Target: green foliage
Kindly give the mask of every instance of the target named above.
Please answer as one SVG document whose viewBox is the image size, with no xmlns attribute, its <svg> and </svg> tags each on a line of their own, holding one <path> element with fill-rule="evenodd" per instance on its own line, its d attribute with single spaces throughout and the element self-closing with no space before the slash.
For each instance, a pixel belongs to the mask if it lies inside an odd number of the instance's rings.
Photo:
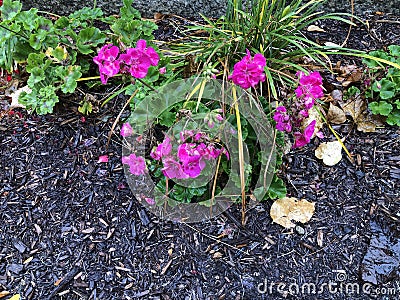
<svg viewBox="0 0 400 300">
<path fill-rule="evenodd" d="M 369 108 L 373 114 L 378 114 L 387 117 L 386 122 L 390 125 L 396 125 L 400 126 L 400 99 L 399 101 L 400 93 L 400 69 L 393 66 L 387 67 L 381 62 L 368 57 L 367 59 L 363 59 L 363 63 L 367 66 L 367 75 L 373 83 L 366 91 L 366 94 L 370 101 Z M 400 63 L 400 46 L 396 45 L 392 45 L 388 47 L 389 53 L 382 50 L 373 51 L 369 53 L 370 56 L 398 64 Z"/>
<path fill-rule="evenodd" d="M 311 24 L 322 19 L 334 19 L 350 23 L 349 21 L 343 18 L 347 14 L 330 14 L 322 15 L 316 11 L 323 0 L 314 0 L 308 1 L 296 0 L 292 1 L 278 0 L 273 1 L 263 0 L 251 0 L 245 3 L 239 0 L 229 0 L 226 15 L 215 21 L 203 17 L 207 24 L 189 27 L 189 31 L 197 32 L 199 31 L 206 32 L 207 36 L 198 36 L 189 33 L 190 42 L 171 45 L 176 52 L 187 54 L 195 54 L 197 61 L 205 65 L 209 63 L 217 69 L 223 70 L 225 66 L 232 70 L 233 65 L 243 57 L 247 49 L 253 53 L 261 53 L 267 58 L 267 65 L 265 69 L 269 91 L 277 99 L 277 92 L 276 88 L 277 82 L 283 83 L 288 82 L 293 84 L 294 78 L 293 73 L 297 70 L 303 70 L 302 66 L 295 62 L 306 56 L 313 61 L 325 65 L 321 57 L 325 55 L 326 48 L 306 38 L 301 31 Z M 224 65 L 226 60 L 229 65 Z"/>
<path fill-rule="evenodd" d="M 286 197 L 287 192 L 286 187 L 282 179 L 281 179 L 275 174 L 273 178 L 270 186 L 268 190 L 268 197 L 271 199 L 279 199 L 285 197 Z"/>
<path fill-rule="evenodd" d="M 117 44 L 121 41 L 128 47 L 133 46 L 138 39 L 144 39 L 149 40 L 153 39 L 152 33 L 157 27 L 153 22 L 141 20 L 139 12 L 132 7 L 132 0 L 124 0 L 124 5 L 121 9 L 121 17 L 104 17 L 101 8 L 83 8 L 67 16 L 60 17 L 55 20 L 48 19 L 38 14 L 38 10 L 33 8 L 28 11 L 21 11 L 22 5 L 20 1 L 5 0 L 0 8 L 1 15 L 0 30 L 0 68 L 11 72 L 16 62 L 24 66 L 30 75 L 27 83 L 32 92 L 23 94 L 20 101 L 29 108 L 40 114 L 52 112 L 54 106 L 59 100 L 58 95 L 62 93 L 66 94 L 73 93 L 77 87 L 77 83 L 83 75 L 89 71 L 89 63 L 97 49 L 108 41 Z M 156 81 L 159 73 L 152 70 L 153 74 L 148 81 Z M 91 111 L 90 105 L 82 105 L 81 110 L 87 112 Z M 101 28 L 111 26 L 106 31 L 96 27 L 95 24 L 102 24 Z"/>
</svg>

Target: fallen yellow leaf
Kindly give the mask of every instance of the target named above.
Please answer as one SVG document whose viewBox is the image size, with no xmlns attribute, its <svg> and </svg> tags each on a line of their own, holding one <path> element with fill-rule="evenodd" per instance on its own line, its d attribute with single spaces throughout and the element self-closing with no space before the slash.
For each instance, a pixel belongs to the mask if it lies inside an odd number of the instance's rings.
<svg viewBox="0 0 400 300">
<path fill-rule="evenodd" d="M 318 158 L 323 160 L 324 164 L 329 165 L 327 166 L 332 166 L 338 163 L 342 158 L 341 149 L 342 151 L 342 146 L 340 142 L 339 141 L 335 141 L 333 142 L 327 142 L 321 143 L 317 149 L 315 151 L 315 156 Z"/>
<path fill-rule="evenodd" d="M 20 294 L 17 294 L 13 296 L 8 300 L 20 300 L 21 299 Z"/>
<path fill-rule="evenodd" d="M 293 197 L 285 197 L 275 201 L 272 205 L 270 212 L 271 217 L 274 222 L 286 228 L 292 228 L 296 226 L 291 220 L 298 222 L 305 223 L 309 221 L 314 213 L 315 209 L 315 203 L 309 202 L 305 199 L 299 200 Z"/>
</svg>

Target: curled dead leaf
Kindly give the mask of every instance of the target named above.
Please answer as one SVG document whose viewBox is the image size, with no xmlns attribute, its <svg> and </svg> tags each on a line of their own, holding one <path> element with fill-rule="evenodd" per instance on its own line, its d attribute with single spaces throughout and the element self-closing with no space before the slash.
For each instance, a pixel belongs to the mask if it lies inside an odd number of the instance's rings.
<svg viewBox="0 0 400 300">
<path fill-rule="evenodd" d="M 347 118 L 346 117 L 345 112 L 340 108 L 330 103 L 330 104 L 327 116 L 328 121 L 329 121 L 334 124 L 341 124 L 345 122 Z"/>
<path fill-rule="evenodd" d="M 320 144 L 319 146 L 315 151 L 315 156 L 318 158 L 323 160 L 324 164 L 328 166 L 332 166 L 338 163 L 342 158 L 342 153 L 341 155 L 342 148 L 341 144 L 338 140 L 333 142 L 325 142 Z"/>
<path fill-rule="evenodd" d="M 315 203 L 309 202 L 305 199 L 299 200 L 293 197 L 285 197 L 275 201 L 271 207 L 270 214 L 273 221 L 274 222 L 286 228 L 292 228 L 296 226 L 292 221 L 304 223 L 308 222 L 311 218 L 315 211 Z"/>
</svg>

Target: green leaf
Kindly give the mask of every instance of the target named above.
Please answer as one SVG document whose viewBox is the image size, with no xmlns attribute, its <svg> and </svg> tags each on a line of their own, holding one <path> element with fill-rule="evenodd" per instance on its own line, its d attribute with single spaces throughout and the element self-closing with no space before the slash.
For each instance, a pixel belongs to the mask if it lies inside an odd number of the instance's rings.
<svg viewBox="0 0 400 300">
<path fill-rule="evenodd" d="M 83 75 L 80 71 L 81 67 L 79 66 L 68 66 L 70 67 L 64 69 L 64 72 L 61 73 L 60 76 L 64 82 L 61 86 L 61 91 L 64 93 L 73 93 L 75 90 L 77 86 L 77 79 L 78 79 Z"/>
<path fill-rule="evenodd" d="M 396 89 L 399 90 L 400 90 L 400 69 L 394 68 L 389 68 L 387 74 L 387 78 L 391 78 L 389 79 L 396 84 Z"/>
<path fill-rule="evenodd" d="M 280 199 L 284 197 L 286 197 L 287 191 L 286 187 L 282 179 L 280 179 L 275 173 L 268 191 L 268 195 L 270 199 Z"/>
<path fill-rule="evenodd" d="M 400 100 L 397 100 L 393 103 L 396 104 L 398 110 L 399 108 L 400 110 Z"/>
<path fill-rule="evenodd" d="M 44 43 L 48 34 L 47 32 L 43 30 L 39 30 L 38 33 L 34 34 L 31 34 L 29 39 L 29 43 L 32 48 L 36 50 L 40 50 Z"/>
<path fill-rule="evenodd" d="M 29 32 L 31 32 L 38 29 L 38 25 L 36 21 L 37 17 L 38 19 L 37 12 L 38 10 L 34 8 L 32 8 L 28 11 L 23 11 L 18 14 L 15 20 L 21 23 L 22 23 L 23 28 Z"/>
<path fill-rule="evenodd" d="M 176 114 L 173 113 L 169 111 L 164 111 L 159 117 L 159 123 L 164 126 L 171 127 L 175 122 L 176 118 Z"/>
<path fill-rule="evenodd" d="M 120 9 L 120 15 L 122 19 L 130 20 L 133 19 L 140 19 L 141 17 L 141 16 L 138 10 L 132 7 L 133 1 L 134 0 L 123 0 L 123 4 L 124 4 Z"/>
<path fill-rule="evenodd" d="M 350 87 L 347 91 L 347 94 L 349 97 L 359 95 L 360 93 L 360 89 L 354 86 Z"/>
<path fill-rule="evenodd" d="M 38 53 L 30 53 L 28 57 L 27 62 L 26 71 L 30 73 L 31 73 L 33 68 L 41 66 L 43 64 L 43 60 L 45 56 L 46 55 L 42 53 L 36 54 Z"/>
<path fill-rule="evenodd" d="M 55 92 L 56 88 L 53 86 L 47 86 L 45 87 L 40 89 L 39 92 L 39 103 L 37 107 L 36 108 L 36 112 L 39 114 L 43 114 L 52 113 L 54 107 L 57 102 L 59 102 L 59 99 Z"/>
<path fill-rule="evenodd" d="M 395 125 L 400 126 L 400 109 L 395 109 L 397 110 L 392 111 L 391 115 L 390 113 L 386 121 L 389 125 Z"/>
<path fill-rule="evenodd" d="M 92 108 L 93 108 L 91 103 L 88 101 L 84 101 L 80 103 L 82 105 L 78 107 L 78 111 L 81 113 L 86 115 L 92 112 Z"/>
<path fill-rule="evenodd" d="M 375 102 L 369 103 L 369 107 L 372 113 L 375 114 L 379 114 L 384 116 L 388 116 L 391 112 L 393 110 L 393 106 L 385 101 L 378 101 L 380 102 Z"/>
<path fill-rule="evenodd" d="M 380 89 L 380 95 L 381 99 L 389 99 L 394 97 L 396 89 L 396 84 L 393 82 L 385 78 L 380 81 L 381 88 Z"/>
<path fill-rule="evenodd" d="M 63 30 L 67 28 L 69 26 L 70 22 L 70 21 L 67 17 L 63 16 L 57 20 L 54 24 L 55 28 Z"/>
<path fill-rule="evenodd" d="M 35 84 L 42 81 L 46 78 L 43 69 L 39 67 L 35 67 L 31 70 L 30 74 L 31 73 L 27 82 L 28 86 L 32 89 L 34 88 Z"/>
<path fill-rule="evenodd" d="M 4 0 L 2 5 L 0 8 L 1 15 L 1 19 L 4 21 L 8 21 L 14 19 L 21 10 L 22 6 L 21 2 L 18 1 Z"/>
<path fill-rule="evenodd" d="M 99 44 L 104 43 L 106 39 L 106 35 L 103 33 L 97 28 L 93 27 L 89 27 L 80 31 L 77 38 L 77 47 L 79 51 L 83 54 L 88 54 L 93 52 L 92 48 L 94 48 Z"/>
<path fill-rule="evenodd" d="M 29 55 L 31 53 L 35 51 L 29 44 L 30 43 L 23 39 L 19 39 L 16 44 L 15 46 L 15 50 L 13 54 L 13 60 L 17 62 L 18 63 L 24 63 L 26 62 Z"/>
<path fill-rule="evenodd" d="M 389 49 L 391 55 L 396 56 L 400 56 L 400 46 L 398 45 L 391 45 L 387 48 Z"/>
<path fill-rule="evenodd" d="M 372 69 L 374 69 L 380 66 L 382 66 L 381 63 L 373 59 L 366 58 L 361 61 L 368 67 Z M 368 53 L 371 56 L 379 58 L 386 60 L 389 60 L 389 56 L 382 50 L 375 50 L 377 51 L 372 51 Z"/>
<path fill-rule="evenodd" d="M 103 16 L 103 11 L 99 8 L 95 8 L 85 7 L 81 9 L 80 9 L 69 15 L 69 19 L 76 19 L 82 21 L 92 20 L 99 19 Z"/>
</svg>

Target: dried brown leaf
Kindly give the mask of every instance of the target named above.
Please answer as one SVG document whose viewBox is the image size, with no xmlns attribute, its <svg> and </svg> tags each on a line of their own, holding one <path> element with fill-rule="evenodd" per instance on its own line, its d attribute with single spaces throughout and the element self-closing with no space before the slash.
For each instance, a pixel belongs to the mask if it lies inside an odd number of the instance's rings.
<svg viewBox="0 0 400 300">
<path fill-rule="evenodd" d="M 348 86 L 352 83 L 361 81 L 363 77 L 363 70 L 357 66 L 355 65 L 344 65 L 339 67 L 339 75 L 336 79 L 340 82 L 341 82 L 343 86 L 347 87 Z"/>
<path fill-rule="evenodd" d="M 314 213 L 315 209 L 315 203 L 309 202 L 305 199 L 299 200 L 296 198 L 292 198 L 287 197 L 276 200 L 272 205 L 270 212 L 271 217 L 274 222 L 286 228 L 292 228 L 296 226 L 291 220 L 299 222 L 304 223 L 309 221 Z"/>
<path fill-rule="evenodd" d="M 366 102 L 360 97 L 355 97 L 355 98 L 341 105 L 344 112 L 352 117 L 357 126 L 357 130 L 364 132 L 375 132 L 377 126 L 382 126 L 383 124 L 379 117 L 372 116 L 368 110 Z"/>
<path fill-rule="evenodd" d="M 334 124 L 341 124 L 345 122 L 347 118 L 346 117 L 345 113 L 342 109 L 337 106 L 336 106 L 331 103 L 330 104 L 327 116 L 328 121 L 329 121 Z"/>
<path fill-rule="evenodd" d="M 318 158 L 323 160 L 324 164 L 329 165 L 327 166 L 332 166 L 336 164 L 342 159 L 342 155 L 341 153 L 342 149 L 342 145 L 339 141 L 335 141 L 333 142 L 327 142 L 321 143 L 317 149 L 315 151 L 315 156 Z"/>
</svg>

